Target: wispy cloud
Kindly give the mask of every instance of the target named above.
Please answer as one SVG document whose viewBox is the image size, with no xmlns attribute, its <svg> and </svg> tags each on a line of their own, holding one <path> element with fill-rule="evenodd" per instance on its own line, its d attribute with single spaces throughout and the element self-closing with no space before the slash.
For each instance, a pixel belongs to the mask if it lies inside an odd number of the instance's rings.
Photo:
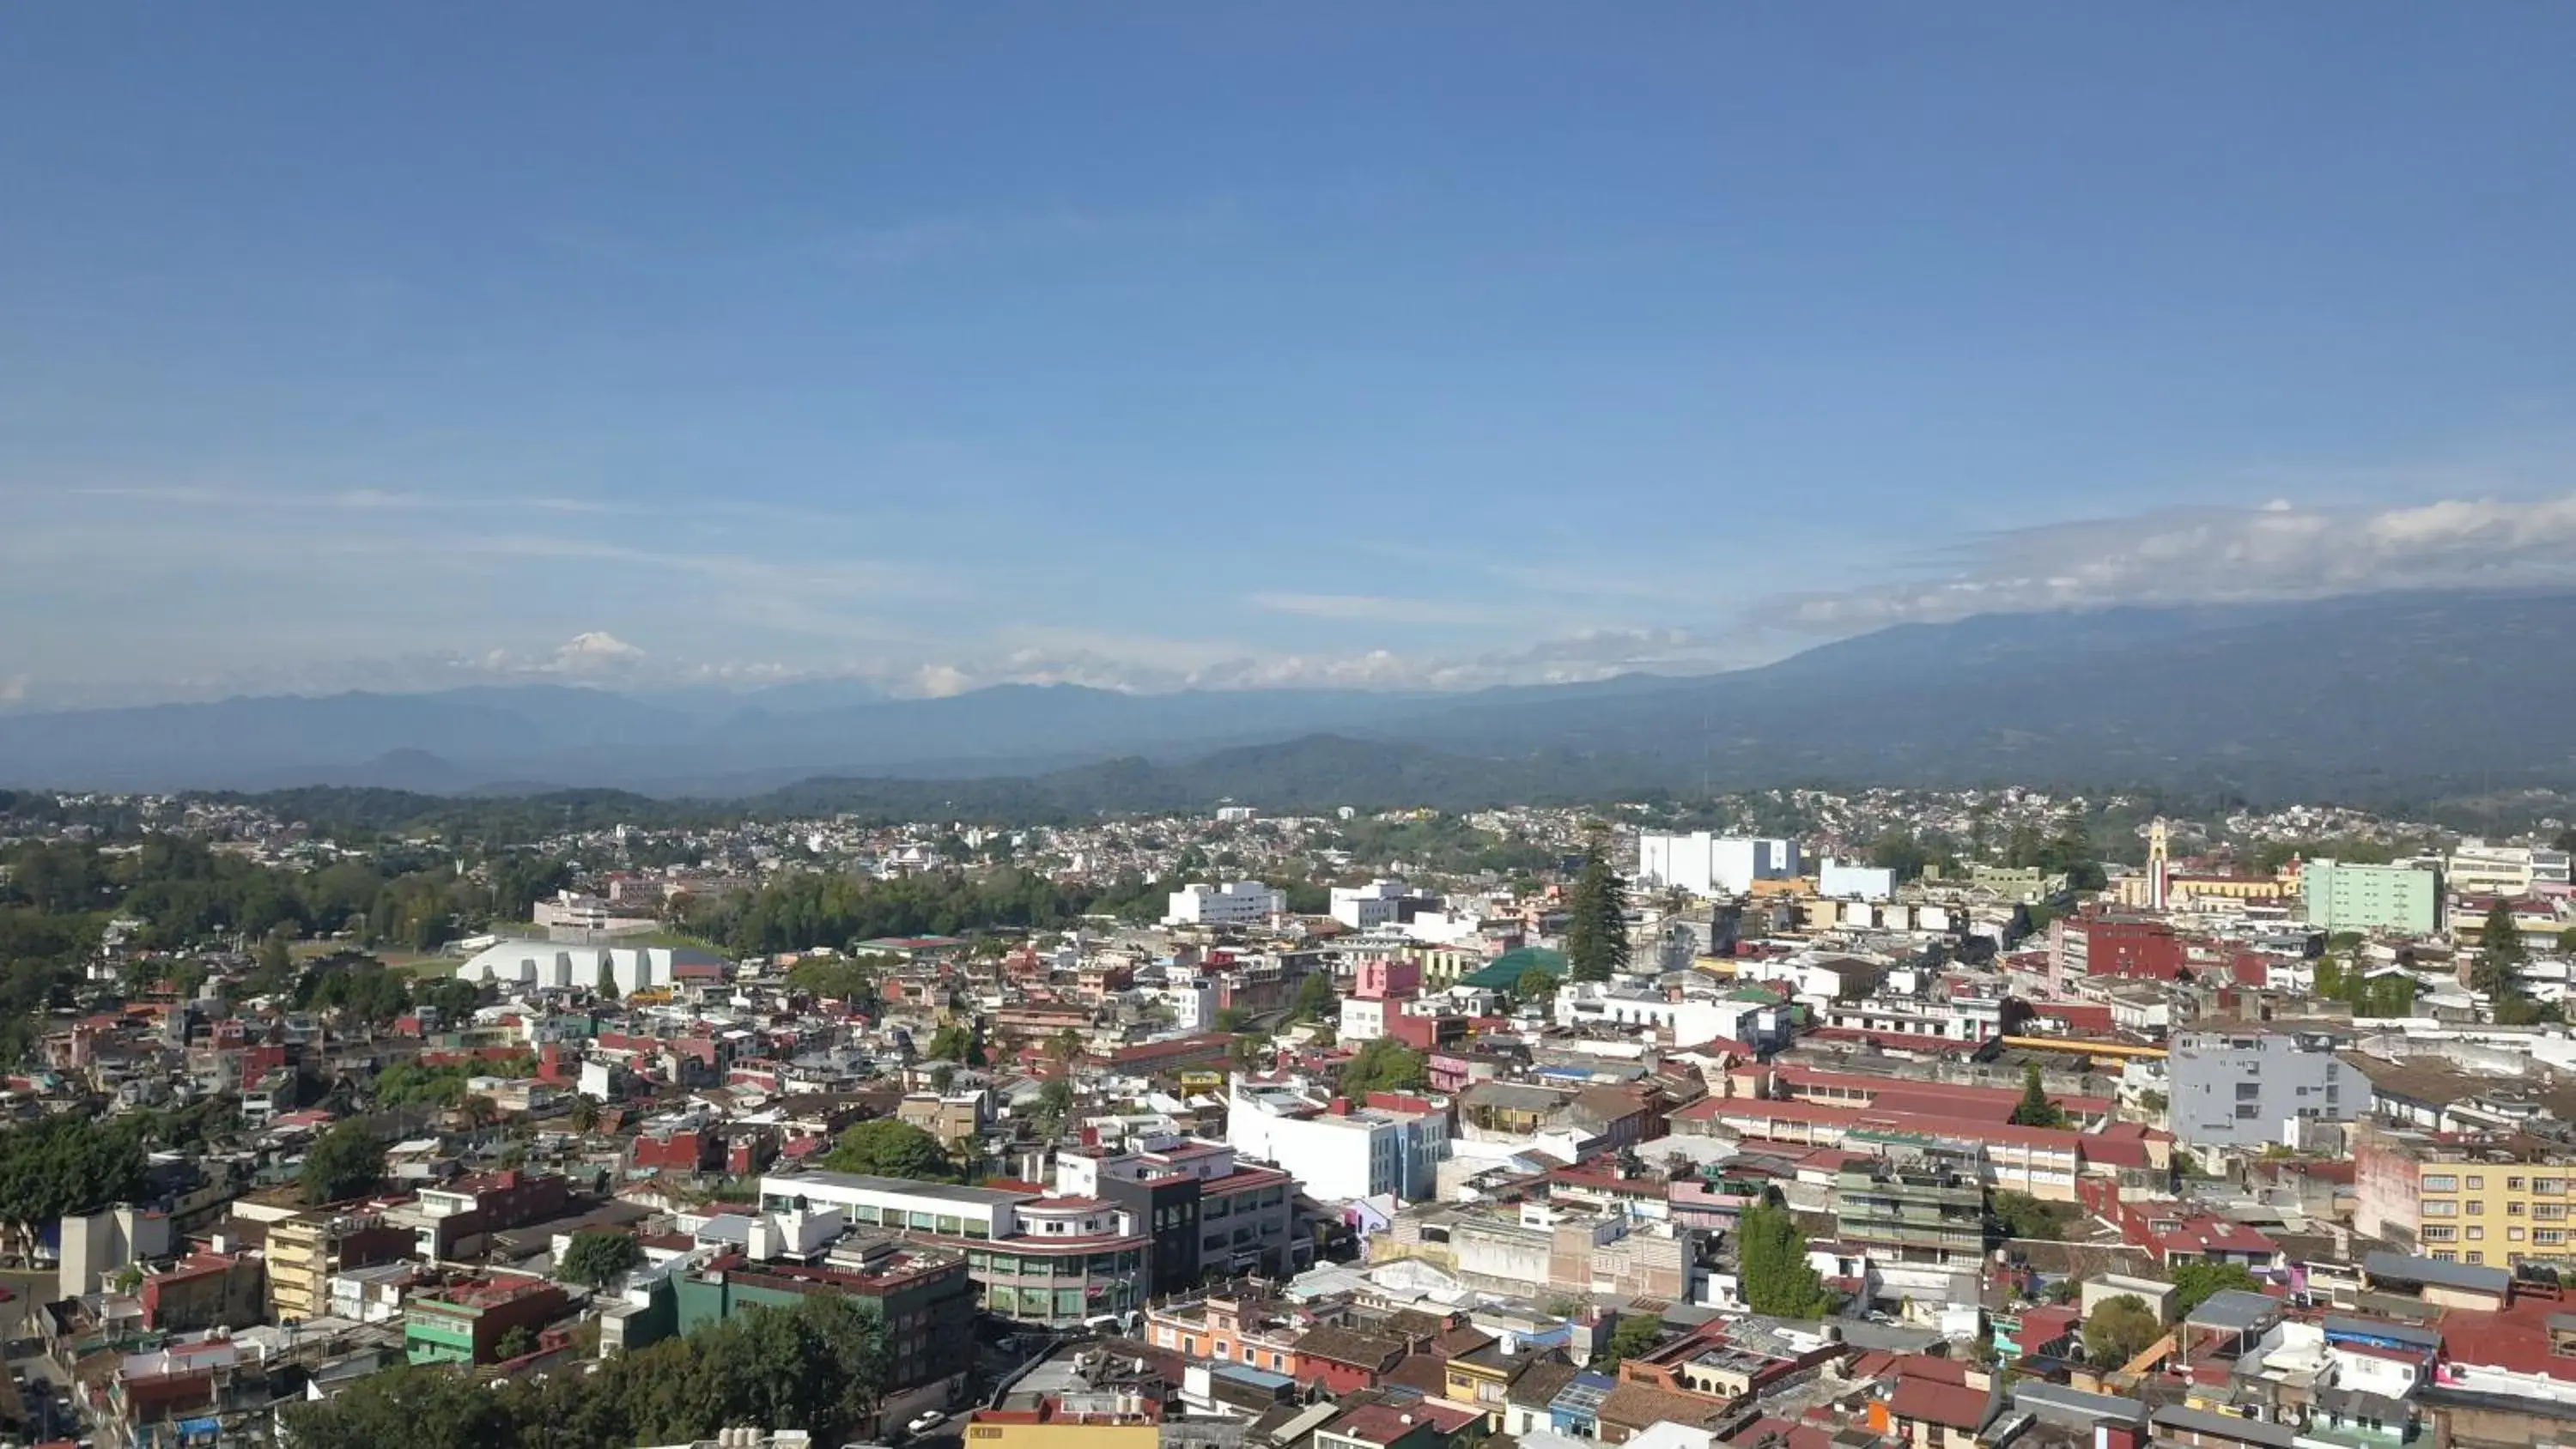
<svg viewBox="0 0 2576 1449">
<path fill-rule="evenodd" d="M 2375 509 L 2311 509 L 2278 500 L 2257 508 L 2181 510 L 2142 517 L 2050 525 L 1992 535 L 1960 549 L 1948 577 L 1807 597 L 1794 603 L 1790 619 L 1815 633 L 1850 633 L 1896 623 L 1946 621 L 1980 613 L 2037 611 L 2117 605 L 2305 599 L 2389 589 L 2501 587 L 2576 580 L 2576 492 L 2531 502 L 2455 499 Z"/>
<path fill-rule="evenodd" d="M 1493 624 L 1517 612 L 1494 604 L 1391 596 L 1281 592 L 1257 592 L 1246 596 L 1245 603 L 1261 611 L 1309 618 L 1407 624 L 1473 626 Z"/>
</svg>

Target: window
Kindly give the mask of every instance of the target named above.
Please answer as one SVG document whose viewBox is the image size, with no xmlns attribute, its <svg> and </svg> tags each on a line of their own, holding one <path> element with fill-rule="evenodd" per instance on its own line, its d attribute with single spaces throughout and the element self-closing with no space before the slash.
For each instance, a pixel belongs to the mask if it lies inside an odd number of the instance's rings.
<svg viewBox="0 0 2576 1449">
<path fill-rule="evenodd" d="M 2564 1229 L 2540 1228 L 2533 1231 L 2532 1238 L 2536 1244 L 2558 1244 L 2566 1241 L 2566 1233 Z"/>
<path fill-rule="evenodd" d="M 2472 1225 L 2466 1228 L 2466 1237 L 2470 1240 L 2482 1240 L 2484 1230 L 2482 1226 Z"/>
<path fill-rule="evenodd" d="M 2484 1184 L 2483 1175 L 2469 1175 L 2466 1180 L 2466 1189 L 2474 1191 L 2483 1190 Z"/>
<path fill-rule="evenodd" d="M 2533 1191 L 2548 1194 L 2563 1193 L 2566 1189 L 2566 1178 L 2536 1178 L 2533 1182 Z"/>
<path fill-rule="evenodd" d="M 2465 1202 L 2465 1211 L 2468 1216 L 2482 1216 L 2484 1212 L 2484 1205 L 2482 1200 L 2472 1200 Z"/>
<path fill-rule="evenodd" d="M 2456 1190 L 2458 1186 L 2457 1177 L 2447 1174 L 2425 1174 L 2420 1179 L 2420 1189 L 2425 1192 L 2451 1192 Z"/>
<path fill-rule="evenodd" d="M 2508 1227 L 2507 1234 L 2508 1240 L 2514 1242 L 2521 1242 L 2526 1240 L 2526 1230 L 2519 1226 Z"/>
<path fill-rule="evenodd" d="M 2451 1217 L 2457 1215 L 2457 1203 L 2449 1201 L 2428 1199 L 2423 1201 L 2420 1206 L 2421 1215 L 2429 1217 Z"/>
<path fill-rule="evenodd" d="M 2470 1264 L 2482 1264 L 2484 1259 L 2481 1251 L 2469 1251 L 2464 1254 L 2464 1261 Z"/>
<path fill-rule="evenodd" d="M 2258 1103 L 2241 1103 L 2235 1109 L 2235 1117 L 2240 1120 L 2252 1120 L 2258 1117 L 2260 1108 Z"/>
<path fill-rule="evenodd" d="M 2240 1082 L 2235 1085 L 2235 1098 L 2240 1101 L 2248 1101 L 2260 1099 L 2261 1091 L 2260 1084 L 2255 1082 Z"/>
<path fill-rule="evenodd" d="M 2508 1216 L 2522 1216 L 2525 1212 L 2525 1204 L 2522 1200 L 2516 1199 L 2508 1201 L 2506 1209 Z"/>
<path fill-rule="evenodd" d="M 2421 1229 L 2420 1236 L 2424 1242 L 2447 1242 L 2456 1240 L 2458 1229 L 2452 1226 L 2427 1224 Z"/>
<path fill-rule="evenodd" d="M 2511 1191 L 2519 1191 L 2525 1188 L 2525 1179 L 2518 1177 L 2507 1177 L 2506 1182 L 2506 1190 Z"/>
</svg>

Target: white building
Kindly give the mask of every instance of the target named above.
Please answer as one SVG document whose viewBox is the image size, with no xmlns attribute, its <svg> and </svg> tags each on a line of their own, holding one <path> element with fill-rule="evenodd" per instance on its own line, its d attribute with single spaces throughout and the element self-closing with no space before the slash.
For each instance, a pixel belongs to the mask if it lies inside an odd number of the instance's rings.
<svg viewBox="0 0 2576 1449">
<path fill-rule="evenodd" d="M 1799 854 L 1796 842 L 1784 839 L 1728 838 L 1699 832 L 1685 835 L 1647 833 L 1640 835 L 1637 884 L 1642 887 L 1677 888 L 1705 896 L 1744 894 L 1756 880 L 1788 880 L 1799 875 Z"/>
<path fill-rule="evenodd" d="M 1323 1105 L 1285 1086 L 1249 1083 L 1237 1073 L 1229 1079 L 1228 1143 L 1244 1156 L 1269 1162 L 1288 1172 L 1318 1201 L 1345 1201 L 1388 1194 L 1407 1201 L 1422 1201 L 1435 1191 L 1438 1163 L 1448 1155 L 1448 1120 L 1441 1114 L 1396 1112 L 1350 1105 L 1341 1099 Z"/>
<path fill-rule="evenodd" d="M 1688 1046 L 1723 1038 L 1754 1043 L 1783 1033 L 1780 1009 L 1776 1004 L 1721 998 L 1668 999 L 1658 990 L 1582 981 L 1559 986 L 1552 1017 L 1561 1026 L 1599 1028 L 1632 1035 L 1643 1030 L 1657 1031 L 1669 1045 Z"/>
<path fill-rule="evenodd" d="M 1391 1000 L 1351 997 L 1341 1000 L 1338 1040 L 1346 1044 L 1355 1044 L 1378 1039 L 1386 1035 L 1389 1018 L 1402 1003 Z"/>
<path fill-rule="evenodd" d="M 1286 893 L 1256 881 L 1239 881 L 1216 885 L 1194 883 L 1170 894 L 1163 924 L 1211 926 L 1230 925 L 1257 925 L 1286 910 Z"/>
<path fill-rule="evenodd" d="M 1160 997 L 1173 1011 L 1175 1028 L 1184 1032 L 1195 1033 L 1213 1029 L 1218 1011 L 1218 984 L 1213 978 L 1197 977 L 1180 980 L 1160 988 Z"/>
<path fill-rule="evenodd" d="M 1330 914 L 1334 920 L 1354 930 L 1368 930 L 1397 921 L 1400 913 L 1400 904 L 1409 893 L 1409 886 L 1402 880 L 1381 878 L 1357 887 L 1333 887 L 1330 894 Z"/>
<path fill-rule="evenodd" d="M 711 953 L 689 948 L 610 947 L 507 939 L 485 948 L 464 962 L 456 973 L 460 979 L 476 982 L 497 982 L 538 989 L 596 989 L 605 970 L 620 995 L 673 984 L 681 966 L 705 967 L 721 972 L 725 962 Z"/>
<path fill-rule="evenodd" d="M 2523 895 L 2542 885 L 2567 885 L 2570 881 L 2570 857 L 2566 851 L 2491 845 L 2478 838 L 2463 839 L 2444 863 L 2444 878 L 2451 889 L 2464 894 Z"/>
<path fill-rule="evenodd" d="M 1828 899 L 1853 899 L 1872 902 L 1886 901 L 1894 895 L 1895 879 L 1893 870 L 1846 863 L 1827 859 L 1819 867 L 1817 894 Z"/>
<path fill-rule="evenodd" d="M 836 1210 L 854 1224 L 910 1228 L 952 1237 L 1007 1239 L 1021 1232 L 1020 1208 L 1039 1205 L 1037 1193 L 917 1182 L 903 1179 L 815 1170 L 764 1176 L 761 1181 L 761 1211 L 768 1213 L 819 1213 Z M 1094 1232 L 1124 1232 L 1125 1227 L 1108 1221 L 1117 1211 L 1102 1204 L 1091 1227 Z"/>
</svg>

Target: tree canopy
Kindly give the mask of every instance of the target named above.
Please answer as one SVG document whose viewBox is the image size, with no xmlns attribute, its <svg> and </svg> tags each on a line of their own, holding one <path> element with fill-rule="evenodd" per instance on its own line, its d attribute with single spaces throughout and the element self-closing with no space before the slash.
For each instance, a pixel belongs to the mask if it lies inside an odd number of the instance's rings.
<svg viewBox="0 0 2576 1449">
<path fill-rule="evenodd" d="M 307 1151 L 299 1179 L 303 1202 L 318 1205 L 359 1197 L 376 1186 L 384 1176 L 385 1147 L 360 1121 L 340 1121 L 325 1131 Z"/>
<path fill-rule="evenodd" d="M 2084 1322 L 2082 1333 L 2087 1358 L 2095 1367 L 2115 1367 L 2131 1361 L 2162 1337 L 2163 1327 L 2148 1304 L 2137 1295 L 2123 1294 L 2102 1302 Z"/>
<path fill-rule="evenodd" d="M 285 1409 L 286 1427 L 299 1449 L 593 1449 L 597 1445 L 704 1441 L 734 1424 L 806 1429 L 822 1445 L 867 1438 L 886 1380 L 886 1356 L 876 1319 L 848 1296 L 817 1294 L 787 1309 L 746 1307 L 687 1336 L 607 1358 L 591 1374 L 561 1373 L 487 1386 L 480 1378 L 444 1367 L 401 1365 L 364 1377 L 330 1399 Z"/>
<path fill-rule="evenodd" d="M 2186 1316 L 2217 1292 L 2233 1289 L 2259 1290 L 2261 1284 L 2247 1268 L 2236 1263 L 2187 1262 L 2173 1266 L 2169 1276 L 2178 1289 L 2176 1311 L 2178 1316 Z"/>
<path fill-rule="evenodd" d="M 1619 1362 L 1651 1351 L 1663 1338 L 1663 1328 L 1660 1318 L 1640 1313 L 1624 1315 L 1620 1318 L 1609 1339 L 1606 1352 L 1610 1364 L 1614 1365 Z"/>
<path fill-rule="evenodd" d="M 819 1158 L 818 1165 L 828 1170 L 936 1182 L 956 1181 L 957 1173 L 939 1139 L 921 1129 L 896 1119 L 879 1119 L 856 1124 L 843 1132 L 831 1151 Z"/>
<path fill-rule="evenodd" d="M 2049 1096 L 2044 1088 L 2040 1067 L 2035 1061 L 2025 1064 L 2023 1094 L 2008 1118 L 2012 1124 L 2033 1127 L 2058 1128 L 2067 1125 L 2066 1113 Z"/>
<path fill-rule="evenodd" d="M 143 1137 L 146 1120 L 130 1116 L 104 1122 L 86 1115 L 66 1114 L 0 1130 L 0 1219 L 27 1242 L 63 1214 L 88 1212 L 137 1194 L 143 1185 L 146 1165 Z"/>
<path fill-rule="evenodd" d="M 1627 968 L 1631 956 L 1627 929 L 1625 883 L 1610 866 L 1604 841 L 1597 834 L 1588 840 L 1570 897 L 1564 944 L 1573 981 L 1602 981 Z"/>
<path fill-rule="evenodd" d="M 591 1229 L 576 1233 L 567 1248 L 558 1276 L 566 1281 L 594 1287 L 606 1285 L 645 1261 L 643 1248 L 631 1234 L 609 1230 Z"/>
<path fill-rule="evenodd" d="M 1428 1084 L 1428 1057 L 1394 1038 L 1380 1038 L 1365 1042 L 1344 1069 L 1339 1083 L 1342 1094 L 1357 1100 L 1374 1091 L 1399 1092 L 1420 1090 Z"/>
<path fill-rule="evenodd" d="M 1753 1312 L 1792 1318 L 1822 1317 L 1832 1311 L 1836 1299 L 1823 1286 L 1821 1275 L 1807 1262 L 1805 1237 L 1786 1208 L 1765 1201 L 1746 1207 L 1739 1220 L 1737 1231 L 1738 1268 L 1742 1295 Z"/>
</svg>

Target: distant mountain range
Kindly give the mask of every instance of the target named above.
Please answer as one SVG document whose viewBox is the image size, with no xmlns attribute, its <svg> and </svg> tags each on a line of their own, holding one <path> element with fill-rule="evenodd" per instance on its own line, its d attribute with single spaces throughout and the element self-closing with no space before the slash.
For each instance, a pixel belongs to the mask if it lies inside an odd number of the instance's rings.
<svg viewBox="0 0 2576 1449">
<path fill-rule="evenodd" d="M 661 795 L 899 802 L 1035 792 L 1067 810 L 1193 808 L 1227 795 L 1272 805 L 1573 798 L 1656 786 L 1732 788 L 1803 781 L 1930 785 L 2005 781 L 2217 784 L 2257 797 L 2297 794 L 2349 799 L 2425 790 L 2576 784 L 2576 673 L 2565 662 L 2576 628 L 2576 594 L 2398 593 L 2306 603 L 1993 616 L 1883 630 L 1748 670 L 1691 678 L 1650 677 L 1446 695 L 1327 691 L 1244 691 L 1133 695 L 1069 686 L 1004 686 L 941 699 L 889 700 L 834 682 L 749 693 L 640 696 L 561 686 L 490 687 L 411 695 L 353 693 L 0 717 L 0 785 L 163 789 L 349 785 L 449 794 L 610 787 Z"/>
</svg>

